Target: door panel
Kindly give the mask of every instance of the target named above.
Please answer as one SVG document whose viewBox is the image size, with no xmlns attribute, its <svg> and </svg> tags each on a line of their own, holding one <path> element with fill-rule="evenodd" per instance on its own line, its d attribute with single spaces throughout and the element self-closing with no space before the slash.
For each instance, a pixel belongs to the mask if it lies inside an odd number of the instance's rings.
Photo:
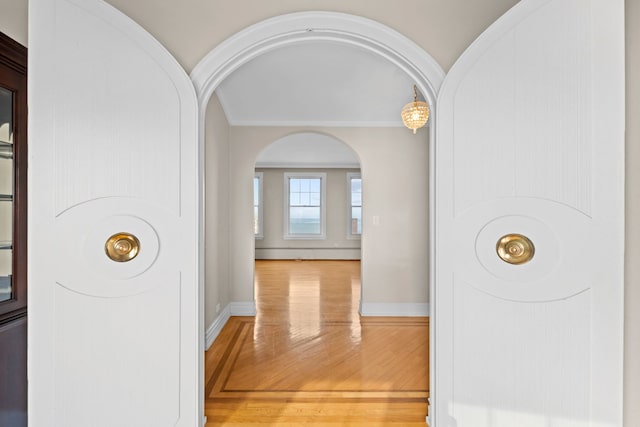
<svg viewBox="0 0 640 427">
<path fill-rule="evenodd" d="M 120 197 L 141 198 L 172 215 L 180 215 L 180 156 L 181 122 L 185 101 L 172 81 L 172 77 L 144 47 L 135 45 L 130 35 L 106 22 L 104 17 L 90 13 L 86 9 L 88 1 L 61 1 L 56 4 L 55 19 L 59 22 L 72 22 L 72 25 L 60 25 L 56 27 L 56 50 L 72 49 L 68 58 L 57 61 L 55 72 L 55 96 L 62 101 L 56 107 L 56 137 L 52 142 L 56 153 L 54 170 L 56 211 L 57 215 L 81 203 L 105 197 Z M 87 168 L 87 160 L 98 160 L 105 174 L 86 174 L 81 182 L 72 171 Z M 69 92 L 68 87 L 86 88 Z"/>
<path fill-rule="evenodd" d="M 590 0 L 523 0 L 474 42 L 448 73 L 438 98 L 436 161 L 435 335 L 433 412 L 431 420 L 434 427 L 621 426 L 624 205 L 624 18 L 622 1 Z M 509 234 L 521 234 L 532 240 L 535 250 L 530 261 L 522 264 L 507 263 L 497 255 L 498 240 Z"/>
<path fill-rule="evenodd" d="M 93 0 L 30 0 L 30 208 L 30 307 L 34 310 L 29 325 L 30 426 L 198 426 L 202 397 L 199 391 L 202 343 L 199 338 L 200 318 L 198 298 L 197 213 L 198 178 L 196 97 L 189 77 L 164 48 L 136 24 L 104 2 Z M 105 245 L 110 236 L 125 232 L 137 237 L 140 250 L 131 261 L 117 262 L 107 257 Z"/>
</svg>

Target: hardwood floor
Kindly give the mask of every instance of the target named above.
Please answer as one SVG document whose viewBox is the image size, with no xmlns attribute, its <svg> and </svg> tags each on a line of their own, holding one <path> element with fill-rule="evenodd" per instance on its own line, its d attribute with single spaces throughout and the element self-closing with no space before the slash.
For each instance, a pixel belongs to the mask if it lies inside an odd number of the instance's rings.
<svg viewBox="0 0 640 427">
<path fill-rule="evenodd" d="M 207 426 L 296 426 L 300 425 L 391 426 L 425 426 L 428 390 L 428 318 L 360 318 L 358 311 L 360 291 L 360 263 L 356 261 L 256 261 L 256 280 L 257 317 L 232 317 L 205 356 L 206 391 L 205 410 L 208 420 Z"/>
</svg>

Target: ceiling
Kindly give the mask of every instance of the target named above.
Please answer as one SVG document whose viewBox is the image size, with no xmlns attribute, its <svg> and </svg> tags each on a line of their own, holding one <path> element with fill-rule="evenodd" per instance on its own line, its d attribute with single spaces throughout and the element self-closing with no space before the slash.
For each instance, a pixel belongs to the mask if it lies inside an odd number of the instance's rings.
<svg viewBox="0 0 640 427">
<path fill-rule="evenodd" d="M 413 81 L 401 70 L 389 61 L 360 47 L 323 41 L 316 41 L 282 47 L 260 56 L 243 65 L 223 81 L 216 91 L 230 124 L 236 126 L 320 126 L 389 127 L 401 126 L 400 109 L 413 98 Z"/>
</svg>

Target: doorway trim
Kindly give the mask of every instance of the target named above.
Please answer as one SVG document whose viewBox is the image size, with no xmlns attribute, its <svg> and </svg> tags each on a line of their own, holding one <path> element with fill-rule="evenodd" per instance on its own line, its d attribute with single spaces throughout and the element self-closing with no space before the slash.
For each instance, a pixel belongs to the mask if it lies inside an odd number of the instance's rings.
<svg viewBox="0 0 640 427">
<path fill-rule="evenodd" d="M 195 87 L 200 107 L 200 114 L 204 115 L 209 99 L 219 84 L 240 66 L 254 58 L 273 50 L 289 45 L 315 41 L 328 41 L 357 46 L 385 58 L 408 74 L 416 83 L 429 104 L 433 106 L 445 74 L 442 68 L 430 55 L 414 42 L 398 32 L 378 22 L 359 16 L 335 12 L 313 11 L 287 14 L 274 17 L 255 24 L 235 34 L 210 51 L 194 68 L 190 75 Z"/>
</svg>

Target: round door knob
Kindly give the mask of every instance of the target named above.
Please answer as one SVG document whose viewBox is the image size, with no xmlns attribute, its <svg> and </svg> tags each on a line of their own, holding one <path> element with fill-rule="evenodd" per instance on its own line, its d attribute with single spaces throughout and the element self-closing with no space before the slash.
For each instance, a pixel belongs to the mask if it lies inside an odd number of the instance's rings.
<svg viewBox="0 0 640 427">
<path fill-rule="evenodd" d="M 105 242 L 105 252 L 110 259 L 117 262 L 126 262 L 132 260 L 138 255 L 140 247 L 140 243 L 137 237 L 129 233 L 121 232 L 113 235 Z"/>
<path fill-rule="evenodd" d="M 501 237 L 497 242 L 496 249 L 498 256 L 505 262 L 516 265 L 527 263 L 532 259 L 535 253 L 535 247 L 531 240 L 525 236 L 518 234 L 509 234 Z"/>
</svg>

